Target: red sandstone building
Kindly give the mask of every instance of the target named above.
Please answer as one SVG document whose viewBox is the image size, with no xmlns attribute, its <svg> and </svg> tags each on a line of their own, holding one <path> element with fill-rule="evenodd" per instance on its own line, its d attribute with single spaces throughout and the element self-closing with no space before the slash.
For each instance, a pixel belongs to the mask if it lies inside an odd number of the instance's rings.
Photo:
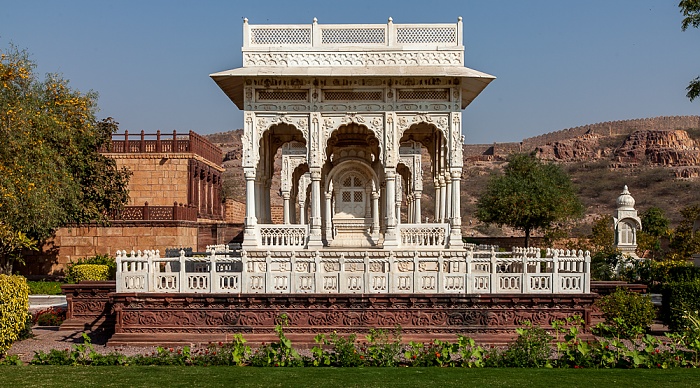
<svg viewBox="0 0 700 388">
<path fill-rule="evenodd" d="M 27 274 L 52 274 L 61 272 L 64 265 L 72 260 L 97 255 L 115 255 L 116 251 L 138 247 L 151 247 L 165 253 L 166 248 L 183 247 L 203 251 L 206 245 L 228 243 L 238 232 L 236 225 L 224 222 L 225 212 L 221 196 L 223 167 L 221 166 L 223 157 L 221 150 L 203 137 L 193 132 L 182 134 L 178 132 L 147 134 L 143 132 L 139 134 L 114 134 L 110 148 L 103 153 L 115 160 L 118 168 L 127 167 L 132 173 L 129 183 L 130 201 L 121 213 L 112 215 L 110 226 L 89 225 L 64 227 L 56 231 L 55 236 L 44 245 L 42 255 L 46 260 L 33 260 L 32 267 L 25 270 Z"/>
</svg>

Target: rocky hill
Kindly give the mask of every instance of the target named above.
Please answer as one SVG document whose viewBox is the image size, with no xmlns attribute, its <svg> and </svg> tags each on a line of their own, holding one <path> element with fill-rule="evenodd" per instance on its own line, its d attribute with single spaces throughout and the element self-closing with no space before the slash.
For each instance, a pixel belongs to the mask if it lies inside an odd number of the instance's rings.
<svg viewBox="0 0 700 388">
<path fill-rule="evenodd" d="M 563 164 L 579 187 L 579 193 L 586 206 L 589 219 L 597 214 L 611 214 L 616 197 L 624 184 L 628 185 L 636 199 L 640 212 L 652 206 L 660 206 L 673 221 L 679 221 L 678 210 L 686 205 L 700 202 L 700 116 L 672 116 L 598 123 L 558 131 L 526 139 L 522 142 L 464 145 L 465 168 L 462 189 L 463 218 L 468 230 L 470 219 L 476 235 L 509 233 L 477 224 L 473 216 L 476 199 L 490 176 L 500 170 L 509 154 L 516 152 L 535 152 L 541 159 Z M 242 129 L 209 135 L 208 139 L 220 146 L 225 152 L 224 190 L 227 197 L 243 201 L 245 197 L 245 187 L 241 166 L 242 149 L 240 141 Z M 432 218 L 432 181 L 424 179 L 424 217 Z M 273 191 L 279 190 L 280 165 L 277 161 L 272 186 Z M 424 155 L 424 171 L 430 171 L 430 159 Z M 281 205 L 281 197 L 272 195 L 272 205 Z"/>
</svg>

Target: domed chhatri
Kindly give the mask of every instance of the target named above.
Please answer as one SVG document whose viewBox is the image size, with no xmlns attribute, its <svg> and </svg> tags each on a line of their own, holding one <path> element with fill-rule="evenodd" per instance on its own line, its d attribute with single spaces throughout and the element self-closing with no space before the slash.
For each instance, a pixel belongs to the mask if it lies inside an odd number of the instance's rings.
<svg viewBox="0 0 700 388">
<path fill-rule="evenodd" d="M 635 199 L 631 195 L 628 189 L 628 185 L 625 185 L 621 194 L 617 199 L 617 206 L 618 210 L 634 210 L 635 203 Z"/>
<path fill-rule="evenodd" d="M 636 251 L 637 246 L 636 237 L 637 230 L 642 230 L 641 220 L 638 216 L 637 211 L 634 207 L 635 201 L 628 189 L 629 188 L 625 185 L 621 194 L 617 199 L 617 208 L 614 217 L 615 241 L 615 247 L 625 255 L 635 258 L 637 258 Z"/>
</svg>

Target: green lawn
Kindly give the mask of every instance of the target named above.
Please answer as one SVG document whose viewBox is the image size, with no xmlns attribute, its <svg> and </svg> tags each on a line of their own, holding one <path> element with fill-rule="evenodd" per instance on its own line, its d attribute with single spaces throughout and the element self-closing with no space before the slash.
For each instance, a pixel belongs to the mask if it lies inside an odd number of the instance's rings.
<svg viewBox="0 0 700 388">
<path fill-rule="evenodd" d="M 591 370 L 509 369 L 407 368 L 290 368 L 218 367 L 82 367 L 26 366 L 22 367 L 0 367 L 0 382 L 3 387 L 199 387 L 209 386 L 216 387 L 404 387 L 460 387 L 475 386 L 492 388 L 499 387 L 633 387 L 700 386 L 700 370 L 682 369 L 662 370 Z"/>
</svg>

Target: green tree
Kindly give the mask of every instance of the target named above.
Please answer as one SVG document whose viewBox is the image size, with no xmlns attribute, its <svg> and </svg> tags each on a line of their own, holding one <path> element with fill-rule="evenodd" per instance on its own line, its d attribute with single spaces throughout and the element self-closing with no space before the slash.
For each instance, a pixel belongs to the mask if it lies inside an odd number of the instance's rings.
<svg viewBox="0 0 700 388">
<path fill-rule="evenodd" d="M 660 259 L 663 253 L 661 250 L 661 238 L 669 236 L 669 219 L 665 217 L 663 210 L 657 207 L 652 207 L 641 214 L 642 228 L 637 234 L 638 249 L 637 247 L 638 254 L 643 257 L 650 253 L 652 259 Z"/>
<path fill-rule="evenodd" d="M 610 215 L 601 215 L 593 222 L 591 235 L 589 235 L 589 241 L 591 245 L 591 249 L 595 252 L 605 251 L 606 252 L 610 252 L 614 250 L 615 235 L 613 217 Z"/>
<path fill-rule="evenodd" d="M 521 230 L 525 233 L 525 245 L 529 246 L 531 232 L 535 230 L 547 230 L 555 223 L 564 221 L 581 216 L 584 210 L 569 176 L 557 165 L 552 163 L 543 163 L 532 154 L 515 154 L 510 156 L 503 175 L 496 175 L 490 179 L 478 200 L 476 215 L 479 220 L 486 223 L 493 223 L 500 226 L 505 225 Z"/>
<path fill-rule="evenodd" d="M 614 224 L 612 215 L 601 215 L 593 222 L 592 231 L 587 240 L 587 246 L 592 251 L 591 264 L 591 275 L 593 280 L 613 280 L 616 276 L 616 270 L 622 257 L 621 253 L 614 246 L 615 239 Z"/>
<path fill-rule="evenodd" d="M 693 230 L 694 223 L 700 218 L 700 205 L 693 205 L 683 208 L 680 212 L 683 218 L 676 229 L 673 232 L 669 246 L 671 250 L 668 256 L 672 259 L 677 260 L 685 260 L 690 259 L 693 254 L 700 252 L 700 233 L 694 233 Z"/>
<path fill-rule="evenodd" d="M 129 175 L 127 170 L 118 170 L 114 161 L 98 152 L 111 141 L 111 135 L 118 127 L 112 119 L 98 121 L 95 117 L 97 95 L 92 92 L 82 93 L 69 87 L 68 82 L 55 74 L 48 75 L 40 81 L 34 72 L 35 65 L 24 51 L 11 47 L 4 52 L 0 51 L 0 235 L 0 273 L 10 273 L 21 249 L 34 248 L 60 226 L 90 222 L 107 222 L 109 213 L 120 210 L 128 199 L 127 187 Z"/>
<path fill-rule="evenodd" d="M 690 26 L 696 28 L 700 27 L 700 0 L 680 0 L 679 6 L 684 17 L 681 27 L 684 32 Z M 692 101 L 696 98 L 700 97 L 700 76 L 695 78 L 691 81 L 686 89 L 687 91 L 687 97 Z"/>
</svg>

